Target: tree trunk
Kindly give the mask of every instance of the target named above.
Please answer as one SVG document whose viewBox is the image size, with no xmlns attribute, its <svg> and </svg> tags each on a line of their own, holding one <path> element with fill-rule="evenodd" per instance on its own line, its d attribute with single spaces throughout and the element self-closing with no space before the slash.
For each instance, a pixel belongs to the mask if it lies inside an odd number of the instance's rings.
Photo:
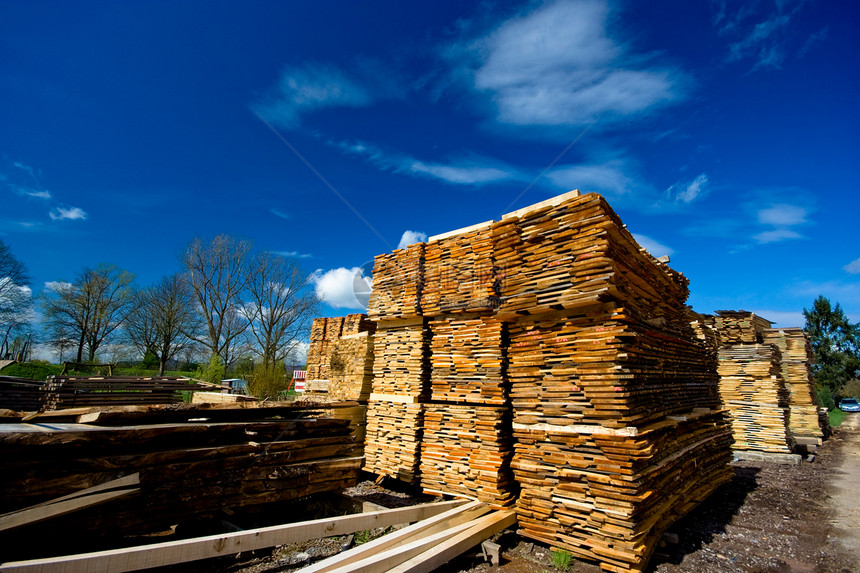
<svg viewBox="0 0 860 573">
<path fill-rule="evenodd" d="M 84 344 L 85 342 L 85 338 L 83 334 L 82 334 L 80 339 L 79 341 L 77 353 L 77 363 L 81 363 L 82 361 Z"/>
</svg>

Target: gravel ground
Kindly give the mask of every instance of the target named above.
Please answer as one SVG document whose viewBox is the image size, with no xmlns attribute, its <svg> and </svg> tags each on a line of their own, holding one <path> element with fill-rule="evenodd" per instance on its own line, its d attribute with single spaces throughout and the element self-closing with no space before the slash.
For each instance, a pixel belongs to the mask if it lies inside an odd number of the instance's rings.
<svg viewBox="0 0 860 573">
<path fill-rule="evenodd" d="M 860 415 L 854 415 L 818 450 L 813 460 L 794 466 L 755 462 L 739 462 L 734 465 L 735 478 L 720 488 L 702 505 L 670 529 L 670 533 L 677 535 L 678 543 L 662 542 L 651 561 L 649 571 L 653 573 L 802 573 L 848 573 L 860 571 L 860 561 L 853 549 L 860 547 L 860 529 L 857 525 L 860 492 L 854 487 L 860 474 Z M 171 571 L 229 571 L 237 573 L 292 572 L 322 558 L 338 553 L 344 548 L 385 533 L 382 529 L 350 536 L 311 541 L 248 555 L 171 568 Z M 439 573 L 470 573 L 503 571 L 507 573 L 599 573 L 596 564 L 573 560 L 566 568 L 554 564 L 552 552 L 547 546 L 525 540 L 509 530 L 493 538 L 502 547 L 502 565 L 495 567 L 486 562 L 478 547 L 440 569 Z M 407 491 L 383 488 L 368 481 L 346 492 L 352 498 L 394 508 L 435 499 Z"/>
</svg>

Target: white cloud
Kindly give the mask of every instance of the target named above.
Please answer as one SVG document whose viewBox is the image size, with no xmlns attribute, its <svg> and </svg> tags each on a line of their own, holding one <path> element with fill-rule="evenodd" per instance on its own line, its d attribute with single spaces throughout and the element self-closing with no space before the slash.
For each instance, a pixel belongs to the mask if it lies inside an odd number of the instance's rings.
<svg viewBox="0 0 860 573">
<path fill-rule="evenodd" d="M 793 205 L 783 204 L 777 204 L 765 209 L 760 210 L 757 215 L 759 223 L 777 226 L 790 226 L 805 223 L 807 212 L 805 208 Z"/>
<path fill-rule="evenodd" d="M 622 160 L 613 160 L 603 163 L 586 164 L 566 166 L 554 170 L 548 173 L 547 177 L 554 186 L 567 190 L 578 189 L 584 193 L 591 192 L 599 193 L 610 198 L 616 198 L 627 195 L 639 186 L 628 173 L 631 169 L 627 162 Z"/>
<path fill-rule="evenodd" d="M 802 235 L 790 229 L 781 228 L 759 233 L 753 237 L 757 242 L 765 244 L 766 243 L 780 242 L 786 240 L 803 238 Z"/>
<path fill-rule="evenodd" d="M 514 176 L 511 172 L 493 167 L 489 167 L 477 165 L 459 165 L 431 164 L 416 160 L 403 166 L 403 170 L 440 179 L 449 183 L 460 184 L 479 184 L 507 180 Z"/>
<path fill-rule="evenodd" d="M 398 173 L 438 179 L 448 183 L 462 185 L 475 185 L 508 180 L 521 180 L 524 176 L 513 168 L 493 159 L 484 157 L 472 157 L 468 159 L 457 159 L 446 162 L 433 162 L 420 160 L 403 154 L 389 153 L 370 143 L 358 141 L 328 141 L 328 143 L 346 153 L 363 157 L 382 170 L 393 170 Z"/>
<path fill-rule="evenodd" d="M 290 219 L 290 216 L 287 214 L 273 208 L 271 208 L 269 212 L 276 216 L 283 219 L 288 220 Z"/>
<path fill-rule="evenodd" d="M 847 265 L 842 268 L 850 274 L 860 274 L 860 257 Z"/>
<path fill-rule="evenodd" d="M 362 107 L 370 104 L 372 100 L 370 93 L 356 81 L 334 66 L 307 64 L 300 67 L 284 68 L 277 85 L 269 95 L 252 104 L 252 109 L 266 120 L 283 127 L 292 128 L 299 124 L 302 115 L 315 110 L 332 107 Z"/>
<path fill-rule="evenodd" d="M 427 233 L 415 232 L 417 231 L 406 230 L 403 234 L 400 240 L 397 248 L 400 249 L 412 244 L 426 241 L 428 237 Z"/>
<path fill-rule="evenodd" d="M 307 361 L 307 354 L 310 346 L 309 342 L 301 341 L 297 341 L 292 344 L 287 357 L 288 364 L 306 365 Z"/>
<path fill-rule="evenodd" d="M 674 250 L 645 235 L 637 234 L 633 234 L 634 239 L 653 256 L 656 257 L 668 256 L 673 254 Z"/>
<path fill-rule="evenodd" d="M 637 115 L 679 98 L 683 74 L 670 68 L 649 67 L 627 55 L 625 47 L 610 38 L 607 32 L 610 9 L 606 0 L 559 0 L 541 6 L 532 12 L 512 18 L 487 35 L 464 49 L 452 51 L 451 57 L 473 56 L 481 60 L 472 77 L 474 88 L 489 94 L 495 104 L 498 121 L 509 124 L 551 126 L 568 125 L 585 125 L 600 119 L 604 121 Z"/>
<path fill-rule="evenodd" d="M 670 198 L 677 202 L 688 204 L 705 195 L 707 191 L 707 187 L 709 182 L 707 175 L 703 172 L 692 181 L 681 185 L 680 189 L 676 191 L 678 185 L 672 186 L 666 191 Z"/>
<path fill-rule="evenodd" d="M 297 251 L 271 251 L 272 253 L 283 257 L 292 258 L 312 258 L 313 255 L 304 253 L 300 253 Z"/>
<path fill-rule="evenodd" d="M 768 68 L 779 69 L 786 57 L 790 41 L 797 39 L 798 35 L 790 32 L 790 28 L 803 6 L 804 2 L 784 2 L 779 1 L 771 3 L 758 3 L 754 2 L 742 3 L 736 12 L 729 14 L 725 3 L 721 3 L 715 21 L 720 35 L 732 38 L 728 46 L 727 61 L 731 62 L 752 59 L 756 61 L 752 69 Z M 806 40 L 799 50 L 801 56 L 811 40 Z"/>
<path fill-rule="evenodd" d="M 52 220 L 84 220 L 87 218 L 87 214 L 81 209 L 77 207 L 64 208 L 62 207 L 58 207 L 49 211 L 49 215 Z"/>
<path fill-rule="evenodd" d="M 322 301 L 336 308 L 365 309 L 356 296 L 356 290 L 368 286 L 369 277 L 364 277 L 361 268 L 357 267 L 349 268 L 342 267 L 325 271 L 318 269 L 309 276 L 314 283 L 317 297 Z"/>
<path fill-rule="evenodd" d="M 58 292 L 72 288 L 73 285 L 71 283 L 63 281 L 48 281 L 44 283 L 44 288 L 49 291 Z"/>
</svg>

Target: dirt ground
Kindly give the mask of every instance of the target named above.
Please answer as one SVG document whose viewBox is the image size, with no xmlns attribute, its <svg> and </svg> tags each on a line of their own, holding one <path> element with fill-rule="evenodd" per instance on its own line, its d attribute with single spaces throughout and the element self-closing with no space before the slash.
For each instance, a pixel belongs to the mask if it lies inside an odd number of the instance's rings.
<svg viewBox="0 0 860 573">
<path fill-rule="evenodd" d="M 669 533 L 677 535 L 678 543 L 662 542 L 651 561 L 649 571 L 653 573 L 848 573 L 860 571 L 860 414 L 850 414 L 845 422 L 813 457 L 798 466 L 753 462 L 739 462 L 734 465 L 735 478 L 720 488 L 706 502 L 671 528 Z M 522 539 L 509 530 L 494 539 L 502 548 L 502 564 L 496 568 L 485 561 L 478 547 L 440 569 L 438 573 L 552 573 L 556 571 L 571 573 L 598 573 L 596 564 L 573 560 L 567 568 L 557 567 L 547 546 Z M 334 538 L 278 548 L 273 551 L 228 561 L 208 562 L 203 568 L 185 566 L 182 570 L 218 570 L 239 573 L 294 572 L 318 559 L 337 553 L 357 539 Z M 366 482 L 350 492 L 353 497 L 391 507 L 414 503 L 414 496 L 382 488 Z M 373 532 L 361 532 L 364 537 Z"/>
</svg>

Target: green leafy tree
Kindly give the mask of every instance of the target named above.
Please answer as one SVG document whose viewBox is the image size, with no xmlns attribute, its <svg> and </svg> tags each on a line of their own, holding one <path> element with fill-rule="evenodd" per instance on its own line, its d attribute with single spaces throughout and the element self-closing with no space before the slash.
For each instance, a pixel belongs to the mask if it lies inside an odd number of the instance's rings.
<svg viewBox="0 0 860 573">
<path fill-rule="evenodd" d="M 808 310 L 804 308 L 803 313 L 806 320 L 805 330 L 809 337 L 815 360 L 813 371 L 817 384 L 828 389 L 831 394 L 837 394 L 846 382 L 860 375 L 860 324 L 851 324 L 838 302 L 832 307 L 830 300 L 820 295 L 813 303 L 812 308 Z"/>
</svg>

